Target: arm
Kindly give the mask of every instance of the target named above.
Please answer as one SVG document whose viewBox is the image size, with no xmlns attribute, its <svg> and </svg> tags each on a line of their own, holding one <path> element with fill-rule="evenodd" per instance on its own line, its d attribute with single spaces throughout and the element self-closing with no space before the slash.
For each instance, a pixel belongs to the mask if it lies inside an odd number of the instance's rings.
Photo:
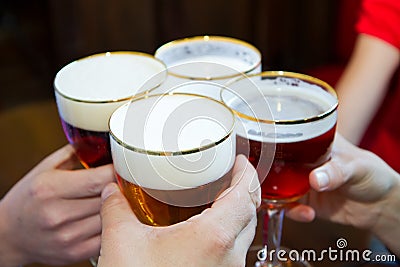
<svg viewBox="0 0 400 267">
<path fill-rule="evenodd" d="M 100 246 L 101 223 L 99 214 L 101 202 L 100 195 L 101 191 L 106 184 L 113 180 L 113 170 L 111 165 L 87 170 L 83 169 L 73 170 L 79 163 L 74 154 L 73 148 L 69 144 L 50 155 L 35 167 L 12 188 L 0 202 L 0 266 L 12 267 L 35 262 L 58 265 L 76 262 L 98 254 Z"/>
<path fill-rule="evenodd" d="M 256 208 L 260 205 L 261 195 L 257 175 L 254 169 L 244 156 L 239 156 L 235 164 L 232 185 L 210 208 L 184 222 L 165 227 L 153 227 L 141 224 L 135 216 L 126 200 L 115 184 L 111 184 L 105 188 L 102 194 L 104 200 L 101 213 L 103 225 L 101 255 L 99 259 L 99 267 L 106 266 L 117 266 L 121 267 L 136 266 L 229 266 L 244 266 L 247 251 L 254 237 L 256 224 Z"/>
<path fill-rule="evenodd" d="M 399 65 L 400 61 L 400 53 L 398 49 L 391 45 L 377 38 L 364 34 L 360 34 L 358 38 L 351 58 L 343 74 L 336 87 L 339 98 L 339 104 L 338 131 L 347 139 L 354 144 L 358 144 L 367 128 L 377 111 L 385 95 L 389 83 L 394 72 Z"/>
</svg>

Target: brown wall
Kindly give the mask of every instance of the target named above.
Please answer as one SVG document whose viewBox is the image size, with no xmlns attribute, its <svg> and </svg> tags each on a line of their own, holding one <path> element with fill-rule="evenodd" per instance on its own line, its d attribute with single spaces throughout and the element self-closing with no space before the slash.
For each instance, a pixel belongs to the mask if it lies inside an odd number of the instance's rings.
<svg viewBox="0 0 400 267">
<path fill-rule="evenodd" d="M 136 50 L 151 53 L 161 44 L 174 39 L 197 35 L 224 35 L 238 38 L 252 43 L 262 51 L 264 69 L 279 69 L 299 71 L 304 68 L 324 63 L 332 58 L 334 31 L 334 22 L 338 1 L 334 0 L 167 0 L 40 0 L 33 1 L 22 0 L 3 0 L 0 4 L 0 49 L 7 54 L 0 55 L 0 108 L 8 107 L 22 102 L 52 97 L 52 80 L 57 70 L 70 61 L 93 53 L 116 50 Z"/>
</svg>

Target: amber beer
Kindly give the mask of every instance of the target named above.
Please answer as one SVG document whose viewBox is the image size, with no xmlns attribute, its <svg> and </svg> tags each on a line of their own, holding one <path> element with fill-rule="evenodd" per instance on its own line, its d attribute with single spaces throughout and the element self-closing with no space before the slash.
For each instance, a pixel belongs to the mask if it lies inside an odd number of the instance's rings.
<svg viewBox="0 0 400 267">
<path fill-rule="evenodd" d="M 175 93 L 164 95 L 153 95 L 133 100 L 119 108 L 113 113 L 110 120 L 111 148 L 116 176 L 120 187 L 140 221 L 149 225 L 160 226 L 170 225 L 187 219 L 194 215 L 198 214 L 211 205 L 215 199 L 231 184 L 231 170 L 235 160 L 236 146 L 234 128 L 235 118 L 231 110 L 221 103 L 206 97 L 196 95 Z"/>
<path fill-rule="evenodd" d="M 327 91 L 318 85 L 313 84 L 313 79 L 304 83 L 300 78 L 307 76 L 293 74 L 294 77 L 258 77 L 251 78 L 247 85 L 252 84 L 257 90 L 245 87 L 246 80 L 239 85 L 232 84 L 232 91 L 236 90 L 236 95 L 231 92 L 226 92 L 223 97 L 230 107 L 234 109 L 238 115 L 239 119 L 237 134 L 237 154 L 246 154 L 250 161 L 256 168 L 262 181 L 262 197 L 266 202 L 283 203 L 294 201 L 304 195 L 309 189 L 309 174 L 311 170 L 329 160 L 336 127 L 336 111 L 337 99 L 333 91 Z M 256 118 L 256 113 L 264 109 L 269 111 Z M 265 159 L 270 160 L 267 165 Z"/>
<path fill-rule="evenodd" d="M 108 52 L 83 58 L 66 65 L 57 73 L 54 83 L 56 100 L 63 129 L 68 140 L 73 146 L 79 159 L 86 168 L 95 167 L 112 162 L 109 137 L 108 121 L 113 111 L 134 96 L 150 91 L 162 83 L 166 76 L 166 67 L 162 62 L 147 54 L 135 52 Z"/>
</svg>

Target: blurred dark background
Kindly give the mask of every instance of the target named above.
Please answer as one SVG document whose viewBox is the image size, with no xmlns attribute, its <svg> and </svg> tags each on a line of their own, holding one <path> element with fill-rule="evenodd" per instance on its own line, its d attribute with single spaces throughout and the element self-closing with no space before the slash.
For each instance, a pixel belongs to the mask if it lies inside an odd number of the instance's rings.
<svg viewBox="0 0 400 267">
<path fill-rule="evenodd" d="M 22 103 L 51 98 L 53 95 L 52 80 L 56 72 L 64 65 L 78 58 L 94 53 L 117 50 L 132 50 L 153 53 L 157 47 L 168 41 L 179 38 L 198 35 L 220 35 L 234 37 L 250 42 L 262 51 L 264 69 L 276 69 L 298 71 L 334 60 L 335 54 L 336 20 L 340 1 L 336 0 L 269 0 L 197 0 L 193 1 L 177 0 L 41 0 L 30 1 L 25 0 L 0 0 L 0 89 L 0 106 L 2 110 Z"/>
<path fill-rule="evenodd" d="M 66 143 L 58 118 L 57 110 L 54 103 L 52 82 L 56 72 L 69 62 L 88 55 L 106 51 L 127 50 L 140 51 L 153 54 L 160 45 L 175 39 L 199 35 L 218 35 L 234 37 L 252 43 L 263 53 L 263 70 L 283 70 L 310 73 L 333 84 L 340 74 L 351 51 L 354 40 L 353 24 L 357 13 L 358 0 L 170 0 L 0 0 L 0 148 L 0 198 L 19 179 L 45 156 Z M 284 243 L 293 248 L 326 248 L 334 245 L 338 237 L 346 238 L 354 248 L 365 245 L 365 233 L 353 229 L 317 221 L 313 224 L 297 224 L 289 221 L 285 222 Z M 324 262 L 314 266 L 330 266 L 336 264 Z M 73 266 L 90 266 L 87 261 Z"/>
</svg>

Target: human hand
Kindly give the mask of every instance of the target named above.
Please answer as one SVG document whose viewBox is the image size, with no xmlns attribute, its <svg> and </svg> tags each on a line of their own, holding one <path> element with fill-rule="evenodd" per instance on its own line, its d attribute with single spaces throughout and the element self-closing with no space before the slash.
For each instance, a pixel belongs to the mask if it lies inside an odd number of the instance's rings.
<svg viewBox="0 0 400 267">
<path fill-rule="evenodd" d="M 0 202 L 0 266 L 17 266 L 34 262 L 56 265 L 66 264 L 86 259 L 99 253 L 100 247 L 101 222 L 100 213 L 101 201 L 100 194 L 105 185 L 111 182 L 114 178 L 112 165 L 89 169 L 74 169 L 79 163 L 75 156 L 73 149 L 70 145 L 66 145 L 43 160 L 17 183 Z"/>
<path fill-rule="evenodd" d="M 390 247 L 396 240 L 395 236 L 400 237 L 400 231 L 394 231 L 390 229 L 397 229 L 400 222 L 400 179 L 398 174 L 376 155 L 353 145 L 337 134 L 333 146 L 331 160 L 320 167 L 313 170 L 310 174 L 310 182 L 312 189 L 307 197 L 307 205 L 301 204 L 294 207 L 286 213 L 291 218 L 300 221 L 311 221 L 316 215 L 334 222 L 351 225 L 360 228 L 369 229 Z M 399 252 L 400 248 L 392 248 L 394 252 Z"/>
<path fill-rule="evenodd" d="M 254 169 L 244 156 L 238 156 L 234 167 L 233 174 L 232 186 L 224 192 L 220 198 L 214 202 L 211 208 L 204 210 L 201 214 L 194 216 L 187 220 L 167 227 L 153 227 L 140 223 L 132 211 L 127 201 L 115 184 L 108 185 L 103 191 L 102 196 L 104 200 L 101 212 L 103 227 L 101 253 L 98 267 L 115 266 L 123 267 L 134 266 L 218 266 L 244 266 L 247 251 L 254 237 L 256 224 L 256 208 L 260 205 L 261 195 L 257 175 Z"/>
</svg>

